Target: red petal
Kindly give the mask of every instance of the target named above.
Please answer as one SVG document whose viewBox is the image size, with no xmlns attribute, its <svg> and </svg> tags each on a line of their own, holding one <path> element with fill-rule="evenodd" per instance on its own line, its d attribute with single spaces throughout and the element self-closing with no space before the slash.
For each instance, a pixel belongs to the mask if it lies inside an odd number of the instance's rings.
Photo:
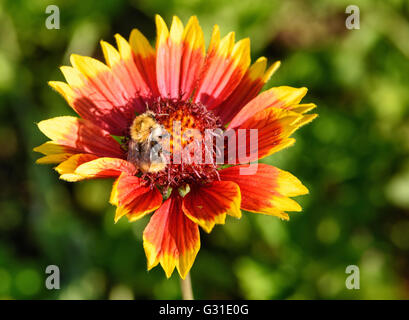
<svg viewBox="0 0 409 320">
<path fill-rule="evenodd" d="M 108 66 L 97 60 L 87 57 L 76 55 L 71 55 L 71 62 L 74 68 L 68 67 L 62 67 L 61 69 L 69 85 L 70 91 L 65 87 L 61 87 L 70 93 L 63 93 L 64 97 L 69 97 L 68 102 L 80 116 L 91 121 L 112 134 L 120 136 L 126 134 L 128 128 L 134 116 L 134 110 L 133 106 L 130 102 L 132 98 L 118 79 L 113 73 Z M 52 86 L 56 83 L 50 83 Z M 61 92 L 57 87 L 56 89 Z"/>
<path fill-rule="evenodd" d="M 198 226 L 188 218 L 185 215 L 182 210 L 182 198 L 175 190 L 172 194 L 153 215 L 143 234 L 145 252 L 147 257 L 148 270 L 160 263 L 165 271 L 167 277 L 169 278 L 176 267 L 183 280 L 192 266 L 200 247 L 200 239 Z"/>
<path fill-rule="evenodd" d="M 250 63 L 250 46 L 249 39 L 244 39 L 234 44 L 234 33 L 230 33 L 220 41 L 219 28 L 215 26 L 205 63 L 204 72 L 197 91 L 195 95 L 195 102 L 203 103 L 209 109 L 215 108 L 227 98 L 234 90 L 238 86 Z"/>
<path fill-rule="evenodd" d="M 263 158 L 293 144 L 296 140 L 288 137 L 304 123 L 301 120 L 304 116 L 294 112 L 278 108 L 273 107 L 259 112 L 234 129 L 236 133 L 237 143 L 237 163 L 244 164 Z M 253 141 L 251 138 L 253 129 Z M 255 138 L 257 134 L 257 141 Z"/>
<path fill-rule="evenodd" d="M 86 178 L 104 178 L 115 177 L 119 176 L 123 172 L 132 175 L 136 173 L 136 169 L 134 165 L 126 160 L 115 158 L 108 158 L 104 157 L 100 158 L 87 162 L 79 166 L 75 171 L 75 173 L 82 176 Z"/>
<path fill-rule="evenodd" d="M 145 111 L 146 107 L 146 103 L 152 96 L 152 92 L 146 80 L 136 66 L 134 60 L 134 56 L 131 47 L 127 41 L 118 34 L 115 37 L 117 41 L 119 52 L 111 45 L 101 40 L 101 46 L 103 50 L 105 58 L 114 75 L 121 83 L 127 94 L 130 112 L 136 112 L 141 113 Z"/>
<path fill-rule="evenodd" d="M 257 172 L 252 175 L 245 175 L 239 170 L 248 168 L 248 166 L 233 166 L 219 171 L 221 179 L 225 181 L 233 181 L 239 185 L 242 195 L 241 208 L 248 211 L 274 215 L 284 219 L 288 220 L 288 214 L 283 211 L 301 211 L 301 207 L 293 200 L 289 198 L 295 196 L 308 193 L 307 188 L 295 177 L 289 173 L 272 166 L 264 164 L 258 164 Z"/>
<path fill-rule="evenodd" d="M 182 94 L 182 98 L 190 98 L 197 84 L 203 66 L 205 55 L 205 48 L 203 32 L 196 17 L 192 16 L 189 20 L 184 31 L 183 48 L 183 52 L 181 70 L 180 90 Z"/>
<path fill-rule="evenodd" d="M 183 25 L 179 19 L 180 18 L 174 17 L 173 20 L 170 32 L 169 32 L 165 23 L 161 17 L 157 14 L 156 19 L 158 37 L 157 38 L 157 46 L 156 67 L 158 88 L 162 97 L 176 99 L 180 97 L 180 89 L 181 67 L 181 62 L 183 51 Z"/>
<path fill-rule="evenodd" d="M 48 137 L 53 140 L 45 143 L 33 150 L 47 155 L 69 153 L 69 154 L 82 153 L 88 153 L 100 156 L 124 158 L 124 153 L 117 141 L 112 138 L 109 133 L 86 120 L 74 117 L 66 116 L 62 117 L 58 117 L 42 121 L 38 125 L 39 129 Z"/>
<path fill-rule="evenodd" d="M 223 124 L 226 124 L 231 121 L 234 116 L 250 101 L 258 94 L 264 85 L 269 79 L 276 69 L 279 67 L 280 63 L 276 62 L 265 72 L 267 62 L 267 58 L 261 57 L 249 68 L 239 84 L 233 92 L 226 100 L 213 110 L 214 113 L 219 116 Z"/>
<path fill-rule="evenodd" d="M 261 111 L 271 107 L 280 108 L 288 108 L 293 105 L 298 104 L 305 95 L 308 89 L 304 88 L 299 88 L 299 89 L 288 87 L 276 87 L 268 90 L 262 93 L 248 103 L 240 111 L 233 119 L 227 128 L 233 128 L 238 127 L 244 122 L 249 119 L 257 113 Z"/>
<path fill-rule="evenodd" d="M 156 73 L 156 51 L 152 47 L 149 42 L 143 34 L 137 29 L 133 29 L 130 36 L 129 42 L 133 52 L 133 59 L 135 64 L 148 86 L 152 93 L 154 97 L 158 97 L 159 93 L 157 86 Z"/>
<path fill-rule="evenodd" d="M 115 218 L 116 223 L 122 216 L 126 215 L 130 221 L 134 221 L 155 210 L 162 204 L 162 196 L 156 187 L 152 189 L 144 184 L 144 181 L 135 176 L 122 174 L 114 184 L 110 200 L 111 204 L 116 205 L 117 207 Z"/>
<path fill-rule="evenodd" d="M 226 215 L 226 213 L 238 218 L 241 218 L 240 205 L 241 198 L 240 194 L 240 190 L 237 184 L 229 181 L 216 181 L 210 184 L 202 186 L 193 186 L 187 195 L 183 198 L 183 210 L 190 219 L 201 226 L 208 233 L 211 231 L 215 224 L 224 224 Z"/>
<path fill-rule="evenodd" d="M 161 17 L 157 15 L 156 20 L 158 37 L 157 42 L 157 57 L 156 64 L 158 87 L 162 97 L 177 99 L 190 98 L 195 88 L 203 66 L 205 51 L 203 33 L 196 17 L 191 17 L 185 29 L 182 23 L 176 16 L 174 18 L 169 32 L 166 25 Z"/>
</svg>

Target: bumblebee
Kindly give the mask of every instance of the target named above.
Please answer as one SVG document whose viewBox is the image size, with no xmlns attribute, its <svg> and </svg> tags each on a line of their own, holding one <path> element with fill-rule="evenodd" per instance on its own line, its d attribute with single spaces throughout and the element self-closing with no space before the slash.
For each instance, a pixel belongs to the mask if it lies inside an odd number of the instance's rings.
<svg viewBox="0 0 409 320">
<path fill-rule="evenodd" d="M 144 173 L 154 173 L 159 172 L 165 169 L 167 165 L 163 144 L 164 139 L 169 136 L 169 135 L 165 128 L 157 123 L 153 112 L 149 111 L 137 116 L 134 120 L 130 128 L 130 133 L 131 139 L 128 146 L 128 161 L 133 163 Z"/>
</svg>

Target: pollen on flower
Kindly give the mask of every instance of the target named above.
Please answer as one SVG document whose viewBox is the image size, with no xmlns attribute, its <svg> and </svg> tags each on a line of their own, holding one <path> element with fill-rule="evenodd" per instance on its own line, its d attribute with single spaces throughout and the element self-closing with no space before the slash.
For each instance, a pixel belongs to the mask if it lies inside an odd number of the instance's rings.
<svg viewBox="0 0 409 320">
<path fill-rule="evenodd" d="M 166 132 L 166 137 L 162 137 L 162 151 L 166 160 L 166 166 L 154 172 L 145 170 L 140 176 L 153 186 L 161 187 L 165 192 L 169 187 L 178 188 L 191 184 L 202 184 L 211 182 L 219 179 L 217 168 L 215 161 L 215 150 L 213 144 L 210 149 L 205 143 L 206 132 L 214 132 L 215 129 L 221 129 L 221 124 L 219 118 L 206 108 L 204 105 L 188 101 L 165 99 L 159 99 L 149 106 L 149 113 L 155 120 Z M 211 163 L 205 162 L 205 159 L 212 159 Z"/>
</svg>

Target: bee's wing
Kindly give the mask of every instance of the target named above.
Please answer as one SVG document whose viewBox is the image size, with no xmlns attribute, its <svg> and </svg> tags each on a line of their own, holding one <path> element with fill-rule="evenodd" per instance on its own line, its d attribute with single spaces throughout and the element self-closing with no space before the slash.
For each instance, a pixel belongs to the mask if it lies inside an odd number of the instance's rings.
<svg viewBox="0 0 409 320">
<path fill-rule="evenodd" d="M 141 152 L 139 143 L 136 142 L 132 140 L 129 143 L 128 147 L 128 151 L 127 160 L 135 164 L 138 164 L 140 156 L 140 152 Z"/>
<path fill-rule="evenodd" d="M 144 172 L 148 172 L 150 165 L 149 153 L 149 149 L 146 143 L 142 144 L 135 141 L 131 140 L 129 144 L 128 151 L 127 160 L 132 163 L 137 167 Z"/>
</svg>

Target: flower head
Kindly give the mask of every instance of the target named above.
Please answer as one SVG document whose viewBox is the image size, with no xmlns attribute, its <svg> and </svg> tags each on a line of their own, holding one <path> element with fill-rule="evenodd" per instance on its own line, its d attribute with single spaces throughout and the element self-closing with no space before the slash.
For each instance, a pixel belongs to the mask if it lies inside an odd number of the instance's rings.
<svg viewBox="0 0 409 320">
<path fill-rule="evenodd" d="M 61 179 L 71 182 L 96 178 L 115 178 L 110 201 L 116 207 L 115 222 L 125 215 L 131 222 L 154 212 L 142 236 L 149 270 L 160 263 L 168 278 L 176 267 L 182 279 L 188 273 L 200 248 L 199 226 L 209 233 L 216 224 L 224 224 L 227 214 L 240 219 L 241 209 L 289 219 L 286 211 L 300 211 L 301 207 L 290 197 L 309 193 L 299 180 L 289 173 L 272 166 L 254 162 L 293 144 L 295 140 L 289 136 L 298 128 L 314 119 L 316 114 L 304 114 L 314 108 L 315 104 L 299 104 L 307 90 L 303 88 L 276 87 L 259 94 L 260 90 L 279 66 L 279 61 L 267 69 L 267 58 L 261 57 L 250 66 L 250 40 L 246 39 L 235 42 L 233 31 L 221 39 L 218 26 L 214 27 L 210 43 L 206 52 L 203 34 L 196 17 L 191 17 L 185 28 L 177 16 L 173 18 L 170 31 L 160 16 L 156 16 L 157 34 L 156 49 L 152 48 L 147 39 L 136 29 L 132 31 L 128 41 L 119 35 L 115 36 L 118 49 L 101 40 L 106 64 L 92 58 L 76 55 L 71 56 L 72 67 L 66 66 L 60 68 L 67 82 L 52 81 L 48 83 L 63 96 L 80 117 L 63 116 L 42 121 L 37 126 L 51 140 L 33 150 L 45 154 L 37 163 L 55 163 Z"/>
</svg>

